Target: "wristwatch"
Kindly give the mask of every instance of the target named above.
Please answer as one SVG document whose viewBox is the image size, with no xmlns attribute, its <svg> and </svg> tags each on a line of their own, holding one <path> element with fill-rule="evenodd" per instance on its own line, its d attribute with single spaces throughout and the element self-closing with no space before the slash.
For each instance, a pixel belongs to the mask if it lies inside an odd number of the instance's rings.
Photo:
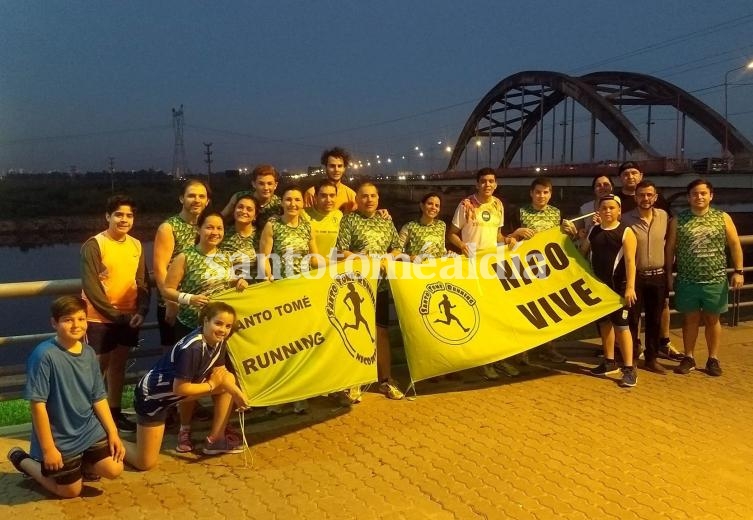
<svg viewBox="0 0 753 520">
<path fill-rule="evenodd" d="M 741 269 L 737 269 L 733 270 L 733 273 L 736 274 L 740 275 L 744 275 L 744 271 Z"/>
</svg>

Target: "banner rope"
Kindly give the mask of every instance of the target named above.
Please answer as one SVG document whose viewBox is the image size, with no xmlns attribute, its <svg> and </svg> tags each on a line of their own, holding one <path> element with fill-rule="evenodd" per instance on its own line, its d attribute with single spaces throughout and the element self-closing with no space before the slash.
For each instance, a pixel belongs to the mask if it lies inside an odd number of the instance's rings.
<svg viewBox="0 0 753 520">
<path fill-rule="evenodd" d="M 238 410 L 239 427 L 241 435 L 243 446 L 243 450 L 244 468 L 253 467 L 253 452 L 252 454 L 246 438 L 245 427 L 245 411 L 241 410 Z M 248 459 L 249 453 L 251 457 L 250 465 Z"/>
</svg>

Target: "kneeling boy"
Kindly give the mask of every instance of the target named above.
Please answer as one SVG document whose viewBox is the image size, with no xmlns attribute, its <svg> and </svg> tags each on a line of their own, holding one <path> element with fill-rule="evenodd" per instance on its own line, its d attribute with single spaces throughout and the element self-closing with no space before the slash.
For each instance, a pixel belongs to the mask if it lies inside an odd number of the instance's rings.
<svg viewBox="0 0 753 520">
<path fill-rule="evenodd" d="M 77 497 L 81 492 L 83 471 L 112 479 L 122 474 L 125 451 L 110 411 L 98 361 L 94 350 L 83 341 L 87 328 L 86 302 L 75 296 L 63 296 L 54 301 L 51 307 L 51 323 L 56 332 L 56 336 L 41 343 L 35 348 L 27 361 L 27 381 L 24 396 L 30 401 L 32 420 L 31 448 L 29 454 L 18 447 L 11 448 L 7 457 L 17 470 L 29 476 L 55 495 L 65 498 Z"/>
</svg>

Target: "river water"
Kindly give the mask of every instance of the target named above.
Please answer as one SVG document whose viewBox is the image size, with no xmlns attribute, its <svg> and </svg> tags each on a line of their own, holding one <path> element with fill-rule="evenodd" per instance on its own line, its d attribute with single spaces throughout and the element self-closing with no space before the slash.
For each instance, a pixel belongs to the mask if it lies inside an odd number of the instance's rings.
<svg viewBox="0 0 753 520">
<path fill-rule="evenodd" d="M 75 243 L 39 246 L 29 249 L 17 247 L 0 247 L 0 254 L 2 258 L 0 265 L 0 283 L 47 280 L 70 279 L 81 277 L 79 264 L 81 244 Z M 41 333 L 52 331 L 49 319 L 49 305 L 55 297 L 51 296 L 5 299 L 0 300 L 0 337 Z M 0 366 L 23 363 L 33 345 L 28 344 L 21 346 L 0 346 Z M 158 336 L 155 331 L 145 331 L 142 335 L 144 341 L 158 344 Z M 151 265 L 152 242 L 143 243 L 147 259 L 147 266 Z M 156 321 L 155 304 L 153 303 L 146 321 Z"/>
</svg>

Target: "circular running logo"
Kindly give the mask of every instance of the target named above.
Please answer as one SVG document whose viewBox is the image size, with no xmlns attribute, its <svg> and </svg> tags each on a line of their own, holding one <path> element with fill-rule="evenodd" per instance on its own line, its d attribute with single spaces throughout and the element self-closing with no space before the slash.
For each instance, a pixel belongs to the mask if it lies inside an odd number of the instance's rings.
<svg viewBox="0 0 753 520">
<path fill-rule="evenodd" d="M 349 272 L 336 276 L 328 289 L 326 311 L 329 320 L 340 336 L 347 351 L 355 360 L 365 365 L 372 365 L 376 362 L 375 321 L 368 322 L 366 316 L 375 316 L 375 296 L 368 279 L 364 278 L 360 272 Z"/>
<path fill-rule="evenodd" d="M 479 314 L 476 300 L 464 289 L 454 284 L 442 282 L 436 282 L 428 285 L 422 294 L 419 310 L 424 325 L 435 338 L 444 343 L 452 345 L 461 345 L 467 342 L 477 333 L 480 323 Z"/>
</svg>

